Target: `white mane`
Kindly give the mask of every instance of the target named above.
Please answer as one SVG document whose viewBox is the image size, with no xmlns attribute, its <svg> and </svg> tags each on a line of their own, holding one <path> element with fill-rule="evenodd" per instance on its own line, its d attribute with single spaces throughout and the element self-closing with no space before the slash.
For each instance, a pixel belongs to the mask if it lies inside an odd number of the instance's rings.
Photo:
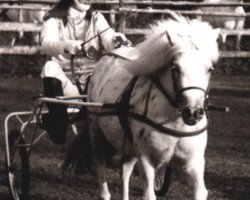
<svg viewBox="0 0 250 200">
<path fill-rule="evenodd" d="M 139 55 L 138 58 L 129 63 L 127 63 L 124 67 L 132 73 L 137 75 L 150 73 L 158 68 L 163 66 L 169 63 L 176 54 L 182 52 L 188 52 L 194 49 L 200 51 L 209 58 L 213 62 L 217 62 L 219 55 L 217 40 L 219 33 L 219 29 L 213 29 L 208 23 L 195 20 L 190 20 L 174 13 L 173 16 L 174 19 L 156 22 L 155 24 L 151 26 L 146 36 L 146 40 L 135 47 L 134 50 L 128 51 L 133 55 Z M 173 13 L 171 10 L 171 14 Z"/>
<path fill-rule="evenodd" d="M 179 15 L 178 21 L 175 20 L 159 21 L 152 25 L 148 34 L 147 35 L 148 38 L 157 33 L 167 31 L 173 43 L 179 45 L 179 48 L 184 51 L 194 47 L 199 50 L 204 52 L 210 57 L 212 61 L 216 61 L 218 59 L 219 55 L 217 40 L 217 37 L 220 30 L 213 29 L 207 22 L 203 22 L 196 19 L 190 20 Z"/>
</svg>

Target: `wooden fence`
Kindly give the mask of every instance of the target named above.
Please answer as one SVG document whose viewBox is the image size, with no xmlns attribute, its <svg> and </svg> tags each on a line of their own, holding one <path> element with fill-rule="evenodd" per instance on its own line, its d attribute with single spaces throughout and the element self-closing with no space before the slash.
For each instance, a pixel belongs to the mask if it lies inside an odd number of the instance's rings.
<svg viewBox="0 0 250 200">
<path fill-rule="evenodd" d="M 119 15 L 130 12 L 134 13 L 157 14 L 161 14 L 163 15 L 167 13 L 165 6 L 170 9 L 173 7 L 184 16 L 206 16 L 231 17 L 229 16 L 238 17 L 250 17 L 250 13 L 240 14 L 231 13 L 213 12 L 206 12 L 191 10 L 183 10 L 183 6 L 186 8 L 208 6 L 239 6 L 250 7 L 250 3 L 222 3 L 218 4 L 214 3 L 203 3 L 189 2 L 181 1 L 183 2 L 161 1 L 139 1 L 111 0 L 92 0 L 91 2 L 95 5 L 106 5 L 115 6 L 118 8 L 114 10 L 111 6 L 109 10 L 100 10 L 103 14 L 108 15 Z M 9 1 L 0 0 L 0 10 L 7 9 L 15 9 L 20 11 L 18 12 L 22 12 L 22 10 L 33 10 L 37 11 L 46 10 L 51 9 L 49 8 L 59 0 L 23 0 L 13 4 L 13 1 L 9 0 Z M 41 29 L 41 25 L 33 23 L 22 22 L 21 17 L 18 22 L 0 22 L 0 31 L 21 32 L 36 32 L 40 33 Z M 39 54 L 39 45 L 29 46 L 0 46 L 0 54 L 9 54 L 28 55 Z M 221 57 L 238 58 L 246 58 L 250 57 L 250 51 L 221 51 Z M 126 27 L 126 20 L 122 20 L 124 21 L 119 25 L 119 30 L 127 35 L 136 35 L 145 33 L 145 29 L 140 29 L 130 28 Z M 244 29 L 242 30 L 222 30 L 222 33 L 227 33 L 227 35 L 241 35 L 250 36 L 250 29 Z M 130 5 L 138 5 L 149 6 L 153 9 L 145 9 L 129 8 Z M 158 6 L 160 5 L 164 6 L 164 9 L 155 9 L 151 7 Z M 178 8 L 182 8 L 182 9 L 178 10 Z"/>
</svg>

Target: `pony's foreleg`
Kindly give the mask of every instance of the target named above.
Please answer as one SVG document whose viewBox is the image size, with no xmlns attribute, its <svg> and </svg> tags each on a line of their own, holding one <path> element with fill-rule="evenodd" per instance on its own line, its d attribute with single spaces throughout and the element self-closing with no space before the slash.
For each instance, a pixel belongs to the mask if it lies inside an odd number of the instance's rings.
<svg viewBox="0 0 250 200">
<path fill-rule="evenodd" d="M 206 189 L 204 181 L 204 170 L 205 162 L 204 155 L 200 155 L 199 157 L 193 158 L 186 164 L 186 168 L 185 170 L 187 173 L 189 177 L 190 183 L 193 188 L 194 192 L 194 199 L 197 200 L 206 200 L 208 195 L 207 189 Z"/>
<path fill-rule="evenodd" d="M 149 160 L 145 157 L 141 157 L 140 162 L 142 169 L 143 175 L 146 179 L 145 185 L 144 188 L 143 200 L 156 200 L 156 196 L 154 191 L 154 187 L 155 171 L 154 167 L 151 164 Z"/>
<path fill-rule="evenodd" d="M 134 166 L 137 160 L 137 159 L 133 157 L 131 158 L 130 159 L 125 161 L 122 166 L 121 172 L 122 186 L 122 200 L 129 200 L 129 183 L 130 177 L 132 173 Z"/>
</svg>

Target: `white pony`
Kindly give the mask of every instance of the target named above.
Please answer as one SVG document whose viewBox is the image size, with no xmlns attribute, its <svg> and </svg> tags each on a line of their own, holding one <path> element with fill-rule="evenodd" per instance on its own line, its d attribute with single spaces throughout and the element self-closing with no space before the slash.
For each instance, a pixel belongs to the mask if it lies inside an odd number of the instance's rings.
<svg viewBox="0 0 250 200">
<path fill-rule="evenodd" d="M 233 17 L 224 16 L 226 17 L 214 16 L 202 16 L 198 18 L 210 23 L 213 27 L 214 28 L 221 28 L 231 30 L 240 30 L 244 29 L 245 19 L 245 17 Z M 199 9 L 200 11 L 211 12 L 222 12 L 236 14 L 245 14 L 245 12 L 242 6 L 215 6 L 211 7 L 203 7 Z M 241 0 L 205 0 L 202 2 L 207 3 L 234 3 L 239 3 L 244 2 Z M 240 44 L 242 36 L 240 34 L 236 36 L 236 49 L 240 49 Z M 228 34 L 225 33 L 221 34 L 222 38 L 222 42 L 225 43 L 226 41 L 227 35 Z"/>
<path fill-rule="evenodd" d="M 141 166 L 140 170 L 146 179 L 143 196 L 144 200 L 155 200 L 154 186 L 155 170 L 160 167 L 178 160 L 178 168 L 183 168 L 187 174 L 194 193 L 194 200 L 207 200 L 207 192 L 204 182 L 204 153 L 207 141 L 207 120 L 205 112 L 205 104 L 209 82 L 210 73 L 213 68 L 213 63 L 217 61 L 219 54 L 216 40 L 220 30 L 214 29 L 207 23 L 196 20 L 189 21 L 173 12 L 169 11 L 174 19 L 165 21 L 157 22 L 155 26 L 152 26 L 146 40 L 135 47 L 117 49 L 112 53 L 103 57 L 98 63 L 90 82 L 88 97 L 88 101 L 105 103 L 107 109 L 95 108 L 89 108 L 90 122 L 89 129 L 94 155 L 94 162 L 99 184 L 99 198 L 105 200 L 112 199 L 107 183 L 105 159 L 107 152 L 106 144 L 110 144 L 127 158 L 123 168 L 122 180 L 123 184 L 123 200 L 129 200 L 129 178 L 137 160 Z"/>
</svg>

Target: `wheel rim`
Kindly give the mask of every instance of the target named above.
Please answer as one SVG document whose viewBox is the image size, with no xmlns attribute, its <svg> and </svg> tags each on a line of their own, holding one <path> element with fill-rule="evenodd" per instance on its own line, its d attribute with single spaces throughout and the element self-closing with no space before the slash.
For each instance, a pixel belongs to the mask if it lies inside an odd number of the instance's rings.
<svg viewBox="0 0 250 200">
<path fill-rule="evenodd" d="M 27 200 L 29 196 L 29 186 L 30 182 L 29 169 L 29 163 L 27 150 L 25 145 L 24 147 L 25 142 L 23 138 L 21 136 L 20 138 L 20 133 L 18 130 L 14 130 L 9 134 L 10 160 L 10 165 L 8 168 L 8 176 L 10 191 L 14 200 Z"/>
<path fill-rule="evenodd" d="M 12 195 L 15 200 L 20 200 L 20 196 L 22 196 L 23 178 L 23 168 L 22 170 L 23 165 L 21 156 L 18 151 L 15 151 L 15 155 L 11 155 L 13 156 L 13 159 L 11 161 L 11 166 L 8 174 L 9 176 L 9 182 Z"/>
<path fill-rule="evenodd" d="M 18 193 L 17 188 L 15 182 L 15 177 L 14 179 L 15 175 L 14 177 L 13 173 L 9 172 L 9 182 L 12 195 L 15 200 L 20 200 L 19 195 L 21 192 L 19 191 Z"/>
</svg>

